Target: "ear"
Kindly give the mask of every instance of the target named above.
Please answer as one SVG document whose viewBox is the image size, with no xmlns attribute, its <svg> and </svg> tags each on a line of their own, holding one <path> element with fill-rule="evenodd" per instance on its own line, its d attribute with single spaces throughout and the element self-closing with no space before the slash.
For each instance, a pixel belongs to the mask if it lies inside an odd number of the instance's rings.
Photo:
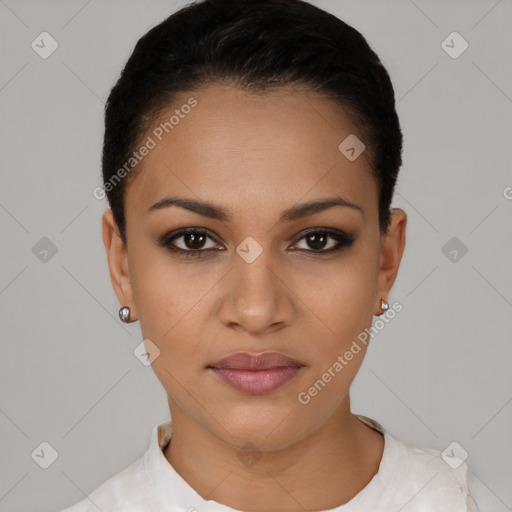
<svg viewBox="0 0 512 512">
<path fill-rule="evenodd" d="M 390 291 L 395 281 L 405 246 L 407 217 L 406 212 L 399 208 L 393 208 L 391 212 L 390 224 L 387 233 L 381 236 L 381 246 L 380 267 L 378 277 L 378 293 L 376 298 L 377 302 L 375 306 L 378 315 L 382 314 L 381 302 L 381 298 L 387 302 Z"/>
<path fill-rule="evenodd" d="M 133 298 L 133 291 L 129 274 L 127 249 L 123 243 L 119 229 L 115 220 L 111 209 L 109 208 L 104 213 L 102 219 L 102 228 L 103 240 L 106 250 L 111 281 L 115 292 L 121 306 L 126 306 L 130 307 L 130 321 L 136 321 L 137 315 Z"/>
</svg>

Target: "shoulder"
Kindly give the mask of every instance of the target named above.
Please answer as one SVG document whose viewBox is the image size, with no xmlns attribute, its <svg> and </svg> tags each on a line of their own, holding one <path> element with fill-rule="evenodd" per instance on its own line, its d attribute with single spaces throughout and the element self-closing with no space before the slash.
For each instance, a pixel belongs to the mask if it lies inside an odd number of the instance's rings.
<svg viewBox="0 0 512 512">
<path fill-rule="evenodd" d="M 387 433 L 388 440 L 395 445 L 397 456 L 397 471 L 389 477 L 389 486 L 395 495 L 394 501 L 409 511 L 437 510 L 435 512 L 480 512 L 468 483 L 471 473 L 466 463 L 452 454 L 447 455 L 436 449 L 422 446 L 411 442 L 399 440 Z"/>
<path fill-rule="evenodd" d="M 126 468 L 111 477 L 85 497 L 80 501 L 71 506 L 60 511 L 61 512 L 96 512 L 99 510 L 106 512 L 125 512 L 129 509 L 132 512 L 140 512 L 148 510 L 158 510 L 158 505 L 152 491 L 153 490 L 152 483 L 146 469 L 144 457 L 140 457 Z"/>
</svg>

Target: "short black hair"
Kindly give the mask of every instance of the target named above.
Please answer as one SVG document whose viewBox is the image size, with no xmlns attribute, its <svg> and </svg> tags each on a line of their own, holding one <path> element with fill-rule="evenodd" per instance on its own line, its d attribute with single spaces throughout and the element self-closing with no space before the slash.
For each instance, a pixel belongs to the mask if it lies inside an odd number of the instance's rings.
<svg viewBox="0 0 512 512">
<path fill-rule="evenodd" d="M 151 29 L 138 40 L 107 100 L 105 108 L 105 129 L 102 159 L 102 171 L 105 191 L 123 240 L 127 245 L 124 204 L 125 189 L 136 172 L 123 173 L 120 181 L 118 171 L 129 159 L 152 123 L 163 109 L 170 107 L 177 93 L 188 92 L 209 84 L 235 85 L 245 90 L 257 93 L 274 88 L 289 85 L 306 88 L 337 102 L 364 136 L 373 174 L 379 189 L 379 226 L 381 234 L 387 232 L 390 219 L 390 207 L 399 170 L 402 163 L 402 134 L 395 106 L 394 90 L 388 73 L 361 33 L 335 16 L 303 0 L 200 0 L 185 6 Z"/>
</svg>

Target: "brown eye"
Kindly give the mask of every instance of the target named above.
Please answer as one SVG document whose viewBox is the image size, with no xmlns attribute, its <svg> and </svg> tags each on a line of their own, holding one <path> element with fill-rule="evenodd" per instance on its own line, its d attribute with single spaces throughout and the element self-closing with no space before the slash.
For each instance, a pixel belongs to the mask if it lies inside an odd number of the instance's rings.
<svg viewBox="0 0 512 512">
<path fill-rule="evenodd" d="M 314 252 L 325 253 L 338 250 L 345 246 L 350 246 L 354 242 L 354 238 L 348 236 L 341 232 L 322 230 L 318 230 L 314 231 L 311 231 L 302 237 L 299 242 L 304 241 L 305 247 L 304 245 L 299 249 L 303 249 L 309 252 Z"/>
<path fill-rule="evenodd" d="M 183 243 L 185 247 L 184 248 L 192 250 L 197 250 L 203 248 L 204 244 L 208 237 L 204 233 L 200 232 L 189 232 L 177 238 L 183 238 Z"/>
<path fill-rule="evenodd" d="M 310 234 L 305 237 L 306 242 L 312 249 L 319 250 L 325 249 L 329 239 L 329 235 L 322 233 L 318 232 Z"/>
<path fill-rule="evenodd" d="M 183 254 L 187 256 L 201 256 L 205 253 L 218 248 L 218 245 L 215 239 L 205 231 L 192 228 L 188 228 L 188 229 L 169 234 L 163 237 L 160 243 L 171 251 Z M 210 245 L 207 244 L 210 239 Z"/>
<path fill-rule="evenodd" d="M 166 235 L 160 240 L 160 244 L 176 254 L 188 257 L 195 257 L 212 256 L 214 251 L 221 251 L 226 250 L 207 231 L 195 228 L 186 228 L 170 234 Z M 355 239 L 340 231 L 336 231 L 324 229 L 318 229 L 310 231 L 301 237 L 292 250 L 298 249 L 305 252 L 321 254 L 331 253 L 342 249 L 343 247 L 352 245 Z M 303 246 L 299 246 L 302 242 Z"/>
</svg>

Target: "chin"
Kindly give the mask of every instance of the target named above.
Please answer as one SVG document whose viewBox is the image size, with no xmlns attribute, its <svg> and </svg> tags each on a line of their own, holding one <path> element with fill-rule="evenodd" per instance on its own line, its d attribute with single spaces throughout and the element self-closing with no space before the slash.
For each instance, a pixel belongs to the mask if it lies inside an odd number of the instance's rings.
<svg viewBox="0 0 512 512">
<path fill-rule="evenodd" d="M 268 451 L 282 449 L 303 439 L 310 430 L 314 430 L 314 426 L 308 427 L 308 418 L 299 418 L 294 412 L 300 412 L 290 407 L 286 408 L 279 404 L 267 405 L 259 404 L 251 406 L 228 407 L 219 414 L 222 419 L 221 426 L 215 422 L 210 424 L 220 438 L 227 444 L 237 449 L 241 449 L 248 444 L 253 444 L 259 451 Z"/>
</svg>

